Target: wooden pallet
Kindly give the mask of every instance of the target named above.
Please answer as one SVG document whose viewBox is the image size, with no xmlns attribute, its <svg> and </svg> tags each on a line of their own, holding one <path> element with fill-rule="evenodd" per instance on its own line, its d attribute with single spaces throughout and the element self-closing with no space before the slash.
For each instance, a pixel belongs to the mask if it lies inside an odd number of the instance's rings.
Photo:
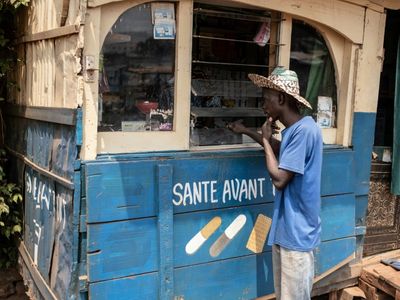
<svg viewBox="0 0 400 300">
<path fill-rule="evenodd" d="M 391 299 L 400 300 L 400 272 L 389 266 L 380 263 L 365 266 L 361 272 L 359 283 L 360 288 L 364 291 L 366 295 L 368 300 L 377 299 Z"/>
</svg>

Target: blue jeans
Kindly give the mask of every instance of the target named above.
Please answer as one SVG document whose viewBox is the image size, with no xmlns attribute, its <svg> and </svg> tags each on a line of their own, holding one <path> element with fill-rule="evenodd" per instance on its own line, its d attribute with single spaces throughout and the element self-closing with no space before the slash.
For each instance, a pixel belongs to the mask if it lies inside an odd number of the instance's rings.
<svg viewBox="0 0 400 300">
<path fill-rule="evenodd" d="M 310 300 L 314 275 L 314 258 L 313 251 L 304 252 L 289 250 L 278 245 L 272 245 L 272 252 L 273 267 L 274 279 L 274 284 L 276 300 Z"/>
</svg>

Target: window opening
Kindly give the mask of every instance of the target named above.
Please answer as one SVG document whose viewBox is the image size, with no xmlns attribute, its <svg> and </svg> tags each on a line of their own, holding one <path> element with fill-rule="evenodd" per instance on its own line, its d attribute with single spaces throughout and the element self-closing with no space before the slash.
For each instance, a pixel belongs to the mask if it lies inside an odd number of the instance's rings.
<svg viewBox="0 0 400 300">
<path fill-rule="evenodd" d="M 308 100 L 313 108 L 312 112 L 308 110 L 304 113 L 314 116 L 313 117 L 322 128 L 329 128 L 336 127 L 336 118 L 337 96 L 334 65 L 328 48 L 323 37 L 316 29 L 301 21 L 293 20 L 292 27 L 291 43 L 290 62 L 290 68 L 296 72 L 299 78 L 300 92 L 301 96 Z"/>
<path fill-rule="evenodd" d="M 173 127 L 174 93 L 175 32 L 175 9 L 174 4 L 165 2 L 139 5 L 128 10 L 119 17 L 106 36 L 101 52 L 99 79 L 99 118 L 98 131 L 171 131 Z"/>
<path fill-rule="evenodd" d="M 248 73 L 255 73 L 267 76 L 276 65 L 278 47 L 277 40 L 277 28 L 279 20 L 279 14 L 267 11 L 239 8 L 235 8 L 195 3 L 194 8 L 192 56 L 191 117 L 191 126 L 190 142 L 191 146 L 227 145 L 253 143 L 254 141 L 246 136 L 233 133 L 225 126 L 230 122 L 241 119 L 246 126 L 256 129 L 260 127 L 266 119 L 262 109 L 263 100 L 260 88 L 255 87 L 248 78 Z"/>
</svg>

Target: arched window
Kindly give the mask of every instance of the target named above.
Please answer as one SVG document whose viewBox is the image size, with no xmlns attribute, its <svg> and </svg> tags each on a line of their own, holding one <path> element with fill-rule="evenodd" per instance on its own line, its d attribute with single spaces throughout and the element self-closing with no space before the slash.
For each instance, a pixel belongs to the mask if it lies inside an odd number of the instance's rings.
<svg viewBox="0 0 400 300">
<path fill-rule="evenodd" d="M 290 62 L 290 69 L 294 70 L 298 74 L 300 86 L 300 94 L 309 101 L 314 110 L 305 113 L 312 115 L 322 128 L 329 128 L 336 127 L 335 121 L 336 119 L 337 97 L 335 78 L 335 71 L 332 59 L 328 48 L 324 39 L 318 31 L 314 28 L 301 21 L 294 20 L 292 27 Z"/>
<path fill-rule="evenodd" d="M 122 14 L 113 25 L 106 36 L 101 52 L 99 87 L 99 118 L 98 131 L 171 131 L 173 126 L 174 92 L 175 38 L 175 9 L 173 3 L 154 4 L 148 3 L 133 7 Z"/>
</svg>

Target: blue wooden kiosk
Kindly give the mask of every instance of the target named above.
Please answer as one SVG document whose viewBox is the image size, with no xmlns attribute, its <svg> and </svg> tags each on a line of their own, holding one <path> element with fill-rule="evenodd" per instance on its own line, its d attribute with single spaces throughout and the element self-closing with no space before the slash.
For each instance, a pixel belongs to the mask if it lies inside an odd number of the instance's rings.
<svg viewBox="0 0 400 300">
<path fill-rule="evenodd" d="M 385 19 L 385 5 L 370 0 L 290 1 L 233 0 L 214 3 L 185 0 L 167 2 L 93 0 L 89 1 L 62 1 L 41 15 L 42 6 L 32 4 L 21 17 L 28 21 L 18 45 L 25 59 L 17 71 L 22 92 L 15 91 L 5 113 L 7 127 L 6 146 L 14 158 L 16 176 L 24 187 L 24 235 L 19 249 L 24 277 L 38 297 L 46 299 L 266 299 L 274 297 L 271 248 L 263 243 L 259 254 L 245 247 L 259 215 L 271 218 L 274 190 L 267 173 L 262 149 L 242 136 L 234 136 L 219 125 L 220 120 L 243 118 L 256 128 L 264 118 L 259 105 L 260 94 L 245 78 L 249 69 L 266 74 L 275 66 L 280 65 L 292 68 L 309 81 L 318 82 L 318 90 L 301 81 L 303 92 L 316 108 L 312 113 L 323 128 L 324 142 L 322 185 L 322 242 L 315 252 L 316 285 L 340 268 L 361 258 L 368 196 L 371 154 L 373 142 Z M 255 20 L 269 30 L 267 41 L 256 50 L 245 50 L 236 43 L 263 43 L 258 40 L 245 40 L 246 24 Z M 267 60 L 242 61 L 234 49 L 242 49 L 246 56 L 268 56 Z M 241 223 L 233 236 L 224 231 L 239 219 Z M 210 250 L 223 234 L 225 241 L 216 253 Z M 225 26 L 233 26 L 235 37 L 223 32 Z M 213 219 L 214 229 L 205 233 L 201 231 Z M 196 236 L 195 250 L 188 251 L 188 243 Z M 209 61 L 222 56 L 236 61 Z M 315 46 L 299 44 L 311 38 Z M 317 107 L 328 102 L 328 111 Z M 49 20 L 40 28 L 41 18 Z M 324 69 L 313 69 L 314 62 Z M 145 107 L 154 102 L 158 105 L 152 108 Z"/>
</svg>

